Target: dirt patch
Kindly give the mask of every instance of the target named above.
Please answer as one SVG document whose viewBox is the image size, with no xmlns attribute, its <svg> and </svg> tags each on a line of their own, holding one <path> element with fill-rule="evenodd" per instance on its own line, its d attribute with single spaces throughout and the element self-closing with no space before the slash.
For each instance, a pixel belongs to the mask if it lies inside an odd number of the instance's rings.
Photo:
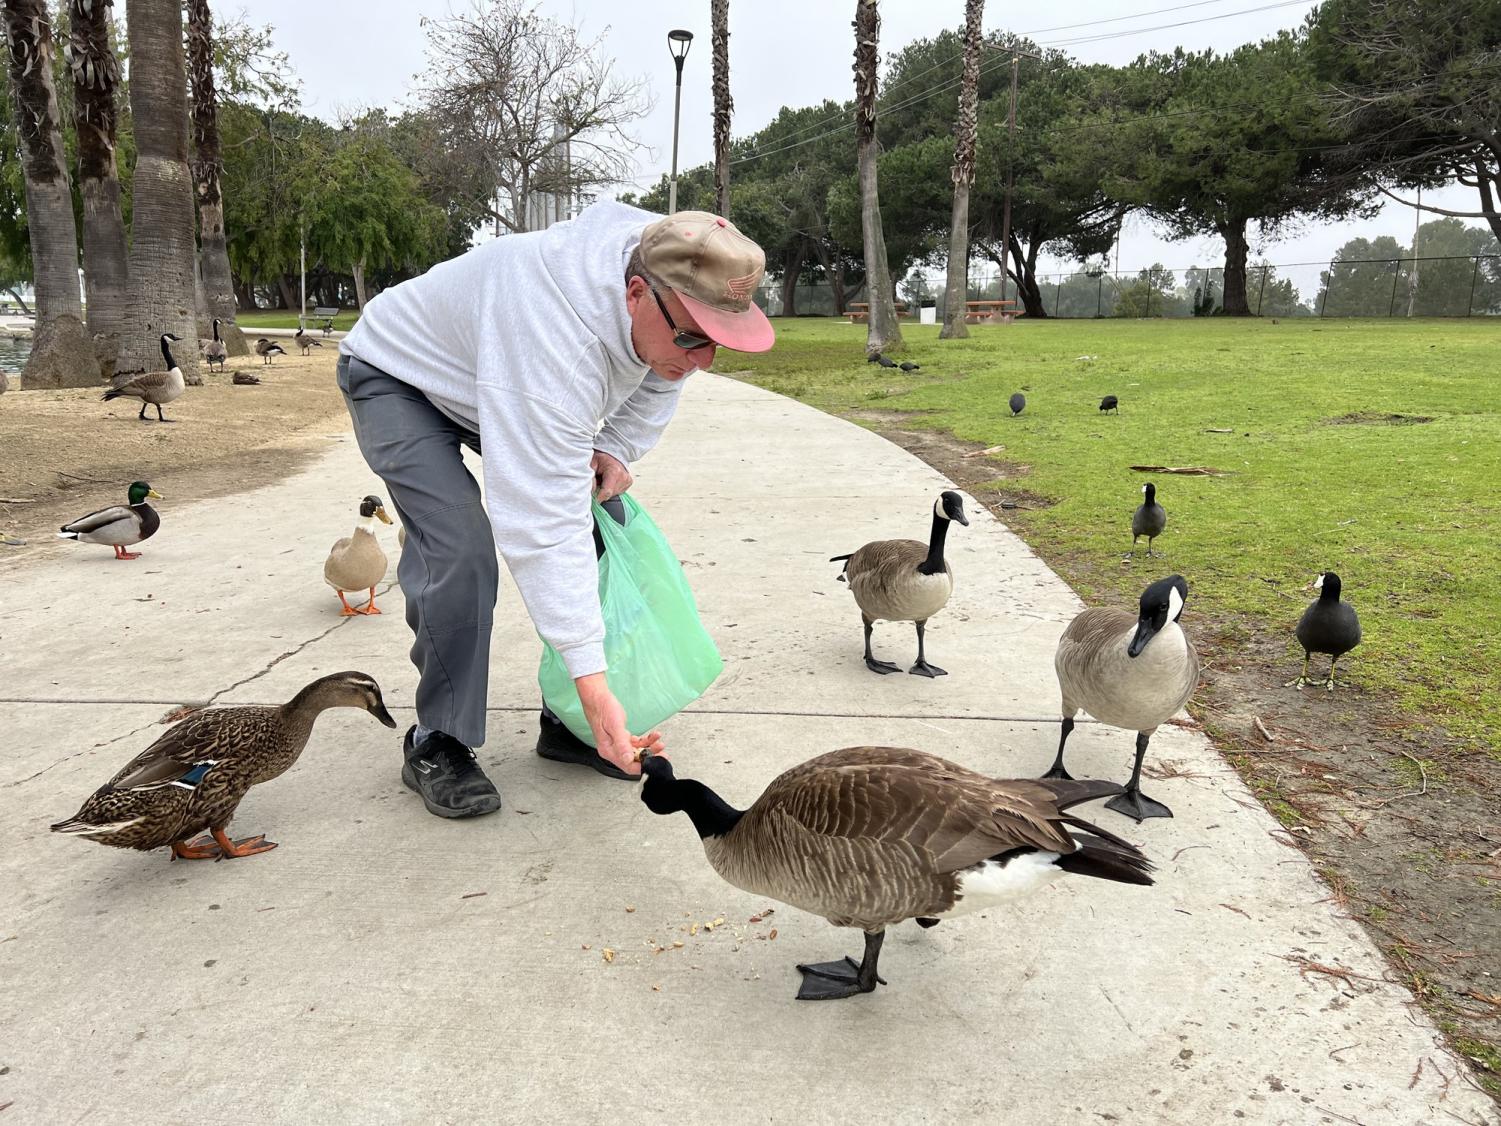
<svg viewBox="0 0 1501 1126">
<path fill-rule="evenodd" d="M 1325 879 L 1337 904 L 1362 923 L 1390 960 L 1392 979 L 1407 986 L 1475 1069 L 1475 1081 L 1501 1098 L 1501 913 L 1501 762 L 1452 749 L 1441 729 L 1342 683 L 1332 693 L 1312 685 L 1301 692 L 1283 685 L 1300 671 L 1286 631 L 1269 631 L 1265 622 L 1235 615 L 1211 616 L 1199 608 L 1192 632 L 1205 669 L 1190 710 L 1284 829 L 1279 839 L 1305 853 Z M 1004 450 L 976 458 L 979 447 L 944 432 L 906 429 L 896 423 L 876 425 L 882 435 L 923 459 L 996 512 L 1010 492 L 1004 478 L 1024 475 L 1028 467 L 1004 464 Z M 1119 558 L 1095 559 L 1037 548 L 1046 562 L 1072 584 L 1101 585 Z M 1300 590 L 1288 590 L 1288 622 L 1294 621 L 1309 596 Z"/>
<path fill-rule="evenodd" d="M 1415 425 L 1433 422 L 1434 417 L 1363 411 L 1358 411 L 1324 420 L 1324 425 Z"/>
<path fill-rule="evenodd" d="M 280 356 L 267 368 L 255 357 L 230 365 L 226 373 L 205 373 L 203 387 L 191 387 L 164 411 L 173 424 L 137 420 L 138 400 L 100 402 L 100 389 L 8 391 L 0 403 L 0 568 L 26 564 L 78 547 L 54 537 L 59 525 L 97 508 L 123 501 L 128 483 L 139 478 L 150 482 L 165 498 L 157 506 L 167 519 L 173 505 L 242 492 L 274 482 L 294 473 L 327 447 L 327 437 L 348 431 L 348 418 L 335 382 L 336 346 L 306 356 Z M 235 386 L 230 382 L 236 368 L 262 377 L 260 386 Z"/>
<path fill-rule="evenodd" d="M 915 430 L 902 428 L 901 423 L 926 412 L 906 412 L 857 410 L 845 412 L 846 417 L 874 424 L 875 431 L 941 471 L 963 489 L 995 511 L 1022 509 L 1034 510 L 1050 507 L 1057 502 L 1011 483 L 1030 474 L 1030 465 L 1004 461 L 1004 448 L 991 448 L 993 452 L 985 453 L 976 445 L 959 440 L 946 431 L 929 429 Z"/>
</svg>

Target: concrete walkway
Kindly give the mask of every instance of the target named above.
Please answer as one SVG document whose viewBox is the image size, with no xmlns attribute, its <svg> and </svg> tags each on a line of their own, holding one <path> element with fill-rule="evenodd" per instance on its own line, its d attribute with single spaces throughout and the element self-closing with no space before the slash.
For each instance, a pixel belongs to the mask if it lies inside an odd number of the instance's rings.
<svg viewBox="0 0 1501 1126">
<path fill-rule="evenodd" d="M 0 1124 L 74 1122 L 836 1121 L 1408 1124 L 1497 1120 L 1372 946 L 1205 740 L 1188 728 L 1163 728 L 1152 749 L 1175 776 L 1148 786 L 1178 817 L 1137 826 L 1095 805 L 1082 812 L 1145 846 L 1160 870 L 1149 890 L 1067 879 L 1012 911 L 889 934 L 877 994 L 833 1004 L 795 1003 L 795 962 L 859 952 L 859 936 L 789 908 L 750 923 L 766 907 L 714 877 L 686 818 L 651 816 L 632 787 L 533 756 L 538 643 L 511 588 L 501 594 L 486 763 L 506 799 L 502 814 L 466 824 L 433 819 L 399 782 L 397 735 L 354 711 L 328 714 L 299 766 L 243 802 L 235 832 L 265 832 L 282 847 L 260 858 L 181 864 L 50 835 L 47 828 L 160 732 L 159 718 L 180 702 L 280 702 L 314 676 L 354 667 L 376 675 L 404 729 L 414 692 L 399 590 L 381 595 L 384 617 L 343 619 L 320 571 L 329 543 L 350 530 L 360 496 L 379 489 L 347 436 L 306 474 L 230 501 L 165 503 L 162 530 L 132 565 L 93 548 L 0 571 L 0 722 Z M 923 536 L 941 477 L 881 438 L 785 399 L 724 379 L 697 375 L 663 447 L 640 467 L 637 494 L 674 541 L 727 667 L 700 703 L 665 728 L 678 768 L 744 805 L 782 768 L 854 742 L 917 746 L 1000 776 L 1040 773 L 1056 746 L 1054 641 L 1079 604 L 1067 587 L 978 505 L 950 538 L 957 594 L 929 631 L 929 655 L 950 677 L 873 676 L 862 665 L 859 614 L 828 558 L 876 537 Z M 1075 774 L 1125 778 L 1133 736 L 1085 723 L 1070 742 Z M 880 626 L 876 652 L 905 665 L 916 652 L 911 626 Z"/>
</svg>

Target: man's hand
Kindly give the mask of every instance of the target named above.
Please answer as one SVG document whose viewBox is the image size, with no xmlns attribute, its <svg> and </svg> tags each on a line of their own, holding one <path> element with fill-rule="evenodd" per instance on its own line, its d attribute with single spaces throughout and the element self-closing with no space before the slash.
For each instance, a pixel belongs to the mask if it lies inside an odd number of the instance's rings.
<svg viewBox="0 0 1501 1126">
<path fill-rule="evenodd" d="M 623 707 L 609 690 L 604 673 L 594 673 L 576 679 L 575 683 L 586 718 L 590 725 L 600 755 L 627 773 L 638 776 L 641 771 L 638 753 L 643 747 L 655 754 L 663 754 L 664 746 L 657 730 L 642 736 L 632 736 L 626 727 L 626 715 Z"/>
<path fill-rule="evenodd" d="M 613 456 L 600 450 L 595 450 L 591 462 L 595 480 L 595 499 L 602 503 L 619 496 L 628 490 L 633 483 L 633 479 L 626 466 Z"/>
</svg>

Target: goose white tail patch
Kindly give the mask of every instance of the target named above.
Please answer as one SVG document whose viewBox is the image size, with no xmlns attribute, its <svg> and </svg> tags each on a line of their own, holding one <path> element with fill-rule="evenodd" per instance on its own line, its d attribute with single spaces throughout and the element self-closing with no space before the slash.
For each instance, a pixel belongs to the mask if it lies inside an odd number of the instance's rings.
<svg viewBox="0 0 1501 1126">
<path fill-rule="evenodd" d="M 937 917 L 947 918 L 1013 902 L 1039 891 L 1065 873 L 1055 865 L 1060 853 L 1037 851 L 1015 856 L 1004 864 L 988 859 L 961 873 L 958 898 L 953 908 Z"/>
</svg>

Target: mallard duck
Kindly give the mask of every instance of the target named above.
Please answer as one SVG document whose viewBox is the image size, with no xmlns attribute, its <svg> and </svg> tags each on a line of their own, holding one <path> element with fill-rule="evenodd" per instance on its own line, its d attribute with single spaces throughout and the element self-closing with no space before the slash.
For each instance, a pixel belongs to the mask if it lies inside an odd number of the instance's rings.
<svg viewBox="0 0 1501 1126">
<path fill-rule="evenodd" d="M 205 344 L 203 354 L 205 360 L 212 370 L 213 364 L 218 364 L 221 372 L 223 371 L 228 355 L 227 347 L 220 335 L 220 319 L 214 318 L 212 324 L 212 340 Z"/>
<path fill-rule="evenodd" d="M 656 814 L 687 812 L 700 836 L 709 863 L 727 882 L 753 894 L 772 898 L 826 918 L 833 926 L 858 927 L 866 934 L 863 959 L 797 966 L 804 977 L 798 999 L 837 999 L 874 991 L 878 983 L 877 960 L 886 928 L 909 918 L 929 927 L 941 919 L 1011 903 L 1068 873 L 1139 885 L 1152 884 L 1150 862 L 1137 848 L 1108 832 L 1064 812 L 1068 807 L 1122 791 L 1114 782 L 1060 780 L 997 780 L 920 751 L 886 747 L 852 747 L 828 753 L 788 770 L 773 781 L 748 810 L 736 810 L 701 782 L 675 778 L 672 764 L 660 755 L 642 754 L 642 801 Z"/>
<path fill-rule="evenodd" d="M 135 481 L 128 487 L 128 505 L 116 505 L 90 513 L 61 527 L 58 538 L 113 546 L 116 559 L 128 560 L 137 559 L 141 553 L 125 551 L 126 546 L 139 543 L 155 534 L 160 524 L 159 514 L 146 502 L 148 498 L 165 499 L 145 481 Z"/>
<path fill-rule="evenodd" d="M 255 347 L 256 354 L 262 357 L 264 365 L 270 365 L 275 354 L 286 354 L 284 349 L 278 344 L 266 338 L 258 338 Z"/>
<path fill-rule="evenodd" d="M 181 340 L 178 336 L 167 332 L 160 337 L 160 346 L 166 366 L 164 371 L 118 376 L 113 386 L 101 396 L 101 402 L 123 397 L 134 397 L 143 400 L 138 419 L 145 421 L 147 405 L 156 406 L 159 422 L 173 422 L 164 418 L 162 406 L 175 400 L 184 392 L 186 384 L 183 373 L 171 354 L 169 344 Z"/>
<path fill-rule="evenodd" d="M 953 574 L 943 554 L 949 522 L 969 523 L 959 493 L 945 490 L 934 503 L 929 543 L 910 540 L 872 541 L 850 555 L 832 557 L 830 561 L 842 561 L 846 564 L 839 580 L 847 581 L 861 611 L 865 641 L 864 660 L 869 669 L 883 675 L 899 671 L 895 664 L 874 659 L 871 648 L 871 636 L 875 620 L 914 621 L 918 640 L 917 662 L 908 672 L 929 677 L 946 675 L 946 671 L 925 661 L 924 638 L 926 621 L 945 606 L 953 590 Z"/>
<path fill-rule="evenodd" d="M 1295 635 L 1299 643 L 1305 650 L 1305 660 L 1301 675 L 1287 685 L 1301 689 L 1309 682 L 1308 671 L 1312 653 L 1325 653 L 1331 656 L 1329 672 L 1323 683 L 1326 690 L 1334 690 L 1334 667 L 1339 657 L 1355 648 L 1361 640 L 1361 627 L 1355 610 L 1350 603 L 1341 601 L 1342 586 L 1340 576 L 1333 572 L 1322 572 L 1312 582 L 1309 587 L 1319 593 L 1319 597 L 1307 607 L 1296 626 Z"/>
<path fill-rule="evenodd" d="M 380 610 L 375 605 L 375 587 L 385 576 L 389 564 L 375 534 L 377 520 L 387 524 L 392 523 L 380 497 L 368 494 L 362 501 L 359 509 L 361 518 L 351 537 L 339 539 L 333 546 L 323 568 L 325 581 L 338 592 L 345 616 L 363 613 L 367 615 L 379 614 Z M 364 607 L 357 609 L 348 605 L 345 592 L 369 590 L 369 599 Z"/>
<path fill-rule="evenodd" d="M 1056 758 L 1045 777 L 1067 779 L 1063 750 L 1074 725 L 1073 716 L 1081 709 L 1103 724 L 1137 732 L 1134 768 L 1123 794 L 1109 801 L 1106 807 L 1140 821 L 1149 817 L 1172 817 L 1171 809 L 1140 792 L 1140 772 L 1151 734 L 1185 705 L 1198 683 L 1200 663 L 1191 641 L 1178 624 L 1189 591 L 1185 579 L 1177 575 L 1151 583 L 1141 595 L 1137 616 L 1116 608 L 1090 608 L 1076 616 L 1060 638 L 1055 655 L 1055 668 L 1061 688 L 1062 727 Z"/>
<path fill-rule="evenodd" d="M 1137 542 L 1144 534 L 1148 539 L 1148 557 L 1154 557 L 1153 544 L 1155 539 L 1164 532 L 1167 521 L 1167 515 L 1164 508 L 1156 501 L 1156 486 L 1150 482 L 1143 485 L 1144 502 L 1133 512 L 1132 523 L 1133 542 L 1128 558 L 1133 556 Z"/>
<path fill-rule="evenodd" d="M 310 349 L 314 347 L 322 348 L 322 342 L 315 338 L 309 333 L 299 327 L 294 336 L 294 341 L 301 350 L 301 354 L 305 356 L 310 354 Z"/>
<path fill-rule="evenodd" d="M 326 676 L 307 685 L 284 705 L 218 708 L 198 711 L 171 728 L 86 800 L 76 816 L 50 826 L 53 832 L 72 834 L 110 846 L 144 851 L 169 846 L 174 858 L 195 859 L 250 856 L 278 847 L 260 835 L 232 842 L 224 831 L 249 788 L 280 776 L 296 762 L 305 747 L 317 717 L 331 707 L 361 707 L 391 729 L 397 724 L 385 707 L 378 684 L 365 673 L 350 671 Z M 210 835 L 189 841 L 192 836 L 206 829 Z"/>
</svg>

